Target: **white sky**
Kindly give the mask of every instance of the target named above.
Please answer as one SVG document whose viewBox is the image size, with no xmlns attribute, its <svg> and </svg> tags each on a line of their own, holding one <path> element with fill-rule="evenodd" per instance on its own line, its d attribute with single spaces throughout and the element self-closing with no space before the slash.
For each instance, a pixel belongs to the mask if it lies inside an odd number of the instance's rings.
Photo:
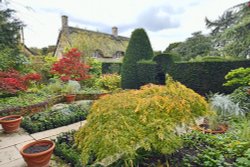
<svg viewBox="0 0 250 167">
<path fill-rule="evenodd" d="M 136 28 L 144 28 L 147 32 L 154 50 L 165 50 L 169 43 L 183 41 L 192 35 L 190 34 L 197 31 L 210 32 L 206 29 L 204 20 L 206 16 L 210 19 L 216 19 L 227 9 L 237 4 L 247 2 L 247 0 L 8 0 L 8 7 L 17 10 L 17 17 L 21 19 L 26 25 L 24 29 L 25 43 L 28 47 L 45 47 L 49 45 L 55 45 L 61 25 L 61 15 L 67 15 L 69 18 L 69 25 L 96 31 L 111 33 L 111 26 L 118 26 L 119 35 L 130 37 L 132 31 Z"/>
</svg>

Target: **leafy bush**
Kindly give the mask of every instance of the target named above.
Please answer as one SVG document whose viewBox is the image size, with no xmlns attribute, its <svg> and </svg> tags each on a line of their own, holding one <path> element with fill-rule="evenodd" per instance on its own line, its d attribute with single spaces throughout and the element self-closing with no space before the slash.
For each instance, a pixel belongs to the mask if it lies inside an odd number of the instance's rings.
<svg viewBox="0 0 250 167">
<path fill-rule="evenodd" d="M 88 69 L 91 68 L 87 65 L 81 62 L 81 52 L 76 49 L 77 48 L 72 48 L 72 49 L 67 52 L 67 53 L 63 55 L 63 58 L 58 61 L 59 62 L 54 63 L 52 69 L 51 68 L 51 73 L 54 74 L 59 75 L 61 80 L 63 81 L 74 80 L 79 81 L 84 80 L 90 77 L 88 74 Z"/>
<path fill-rule="evenodd" d="M 148 37 L 144 29 L 137 29 L 132 32 L 132 34 L 126 52 L 122 66 L 122 70 L 121 75 L 122 76 L 121 85 L 123 89 L 138 89 L 139 87 L 137 69 L 137 62 L 140 60 L 144 60 L 142 59 L 148 60 L 152 59 L 153 55 L 153 51 Z"/>
<path fill-rule="evenodd" d="M 96 59 L 91 57 L 87 57 L 87 64 L 89 64 L 90 65 L 89 74 L 91 77 L 85 80 L 81 81 L 81 85 L 86 88 L 88 87 L 88 88 L 92 87 L 96 87 L 96 84 L 102 73 L 102 63 L 97 60 Z"/>
<path fill-rule="evenodd" d="M 248 156 L 249 151 L 250 143 L 242 140 L 239 138 L 238 133 L 233 132 L 225 133 L 227 134 L 217 135 L 203 134 L 199 132 L 193 132 L 182 136 L 184 143 L 182 148 L 178 150 L 174 153 L 168 159 L 170 166 L 180 167 L 197 166 L 209 167 L 222 166 L 241 166 L 238 164 L 243 163 L 241 160 L 249 160 L 249 154 Z M 248 167 L 245 163 L 242 167 Z"/>
<path fill-rule="evenodd" d="M 21 107 L 26 106 L 43 102 L 47 99 L 47 94 L 45 94 L 41 92 L 37 93 L 21 93 L 16 96 L 10 97 L 0 98 L 0 110 L 2 110 L 8 108 L 17 107 Z"/>
<path fill-rule="evenodd" d="M 216 111 L 218 118 L 219 116 L 221 120 L 224 121 L 231 119 L 232 117 L 236 117 L 243 116 L 245 115 L 244 110 L 240 108 L 238 103 L 234 103 L 230 97 L 229 95 L 218 94 L 214 94 L 211 98 L 210 96 L 210 103 L 213 110 Z"/>
<path fill-rule="evenodd" d="M 241 86 L 250 86 L 250 67 L 248 68 L 241 68 L 243 67 L 236 69 L 235 70 L 231 70 L 225 77 L 225 79 L 229 80 L 223 85 L 227 86 L 234 86 L 232 85 Z"/>
<path fill-rule="evenodd" d="M 54 152 L 54 154 L 58 156 L 67 162 L 71 164 L 71 166 L 76 167 L 82 167 L 80 159 L 80 152 L 75 146 L 74 141 L 74 137 L 75 131 L 73 131 L 69 132 L 63 133 L 56 138 L 55 142 L 56 146 Z"/>
<path fill-rule="evenodd" d="M 120 75 L 116 74 L 103 74 L 99 79 L 97 84 L 99 88 L 100 87 L 103 90 L 109 91 L 113 91 L 119 89 L 120 87 L 121 82 L 121 78 Z"/>
<path fill-rule="evenodd" d="M 68 94 L 75 94 L 79 92 L 81 88 L 80 84 L 76 81 L 69 80 L 67 84 L 64 85 L 63 92 L 67 93 Z"/>
<path fill-rule="evenodd" d="M 241 87 L 237 88 L 231 95 L 230 93 L 230 96 L 233 102 L 234 101 L 235 103 L 239 103 L 239 106 L 247 112 L 250 113 L 250 93 L 249 95 L 248 91 L 250 88 L 250 87 Z"/>
<path fill-rule="evenodd" d="M 192 90 L 177 82 L 169 81 L 166 86 L 148 85 L 144 86 L 139 90 L 129 90 L 102 97 L 93 104 L 85 126 L 80 128 L 76 135 L 76 142 L 82 153 L 81 157 L 83 164 L 87 164 L 90 157 L 94 154 L 97 157 L 95 163 L 106 164 L 104 165 L 110 164 L 119 159 L 123 159 L 125 163 L 133 164 L 138 156 L 136 151 L 139 149 L 150 151 L 151 150 L 156 150 L 161 153 L 168 154 L 173 152 L 181 146 L 181 141 L 176 131 L 176 127 L 179 125 L 185 125 L 194 123 L 195 118 L 208 114 L 208 105 L 203 97 L 197 94 Z"/>
<path fill-rule="evenodd" d="M 20 72 L 17 71 L 12 69 L 13 70 L 11 70 L 4 72 L 5 71 L 0 71 L 0 89 L 1 93 L 10 94 L 15 94 L 21 91 L 23 91 L 27 90 L 28 86 L 31 80 L 32 81 L 39 81 L 41 78 L 42 77 L 38 74 L 32 73 L 24 75 L 21 75 Z"/>
<path fill-rule="evenodd" d="M 86 103 L 85 106 L 80 106 L 72 104 L 67 108 L 56 110 L 41 112 L 35 114 L 31 116 L 27 116 L 23 118 L 22 124 L 21 126 L 30 133 L 33 133 L 46 130 L 51 129 L 58 127 L 63 126 L 80 121 L 85 119 L 88 113 L 89 103 Z"/>
</svg>

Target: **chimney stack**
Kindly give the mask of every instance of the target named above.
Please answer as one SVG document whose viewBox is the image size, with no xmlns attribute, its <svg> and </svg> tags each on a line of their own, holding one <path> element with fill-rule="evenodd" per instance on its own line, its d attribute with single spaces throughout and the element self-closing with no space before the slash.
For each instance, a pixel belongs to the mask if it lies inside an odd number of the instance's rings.
<svg viewBox="0 0 250 167">
<path fill-rule="evenodd" d="M 68 26 L 68 16 L 64 15 L 61 16 L 62 24 L 62 29 L 69 27 Z"/>
<path fill-rule="evenodd" d="M 118 35 L 118 28 L 114 26 L 113 28 L 112 26 L 112 35 L 115 37 L 119 36 Z"/>
</svg>

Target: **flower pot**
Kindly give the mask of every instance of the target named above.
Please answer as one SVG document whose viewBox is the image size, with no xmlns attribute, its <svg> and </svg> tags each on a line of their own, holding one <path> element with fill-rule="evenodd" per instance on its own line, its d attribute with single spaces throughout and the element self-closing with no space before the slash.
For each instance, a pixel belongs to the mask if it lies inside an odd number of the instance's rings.
<svg viewBox="0 0 250 167">
<path fill-rule="evenodd" d="M 19 130 L 21 121 L 22 120 L 22 116 L 18 115 L 9 115 L 11 116 L 7 116 L 0 118 L 0 123 L 2 126 L 4 130 L 4 132 L 9 133 L 17 132 Z"/>
<path fill-rule="evenodd" d="M 55 147 L 55 143 L 49 140 L 37 140 L 26 145 L 21 148 L 20 152 L 28 166 L 29 167 L 49 167 L 49 163 L 51 158 L 51 156 Z"/>
<path fill-rule="evenodd" d="M 218 128 L 215 130 L 209 129 L 209 125 L 205 123 L 200 124 L 199 127 L 198 125 L 196 129 L 203 132 L 203 133 L 216 134 L 222 134 L 226 132 L 228 128 L 228 126 L 224 124 L 218 125 Z"/>
<path fill-rule="evenodd" d="M 65 95 L 66 102 L 69 103 L 73 103 L 71 102 L 75 101 L 76 95 L 70 94 L 72 95 Z"/>
</svg>

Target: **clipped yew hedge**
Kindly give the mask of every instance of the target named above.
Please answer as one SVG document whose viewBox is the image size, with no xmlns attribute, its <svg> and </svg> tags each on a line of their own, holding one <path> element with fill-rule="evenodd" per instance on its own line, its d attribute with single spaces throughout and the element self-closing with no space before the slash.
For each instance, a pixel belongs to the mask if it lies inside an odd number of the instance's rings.
<svg viewBox="0 0 250 167">
<path fill-rule="evenodd" d="M 105 62 L 103 62 L 102 65 L 102 74 L 108 74 L 115 73 L 120 74 L 121 70 L 122 63 Z"/>
<path fill-rule="evenodd" d="M 175 79 L 202 95 L 204 95 L 210 92 L 216 93 L 214 92 L 227 93 L 225 94 L 230 93 L 236 88 L 234 87 L 227 87 L 222 84 L 226 82 L 225 77 L 225 75 L 232 70 L 241 67 L 250 67 L 250 63 L 249 59 L 244 61 L 240 61 L 214 62 L 192 62 L 178 63 L 174 63 L 171 67 L 167 72 L 169 74 Z"/>
</svg>

